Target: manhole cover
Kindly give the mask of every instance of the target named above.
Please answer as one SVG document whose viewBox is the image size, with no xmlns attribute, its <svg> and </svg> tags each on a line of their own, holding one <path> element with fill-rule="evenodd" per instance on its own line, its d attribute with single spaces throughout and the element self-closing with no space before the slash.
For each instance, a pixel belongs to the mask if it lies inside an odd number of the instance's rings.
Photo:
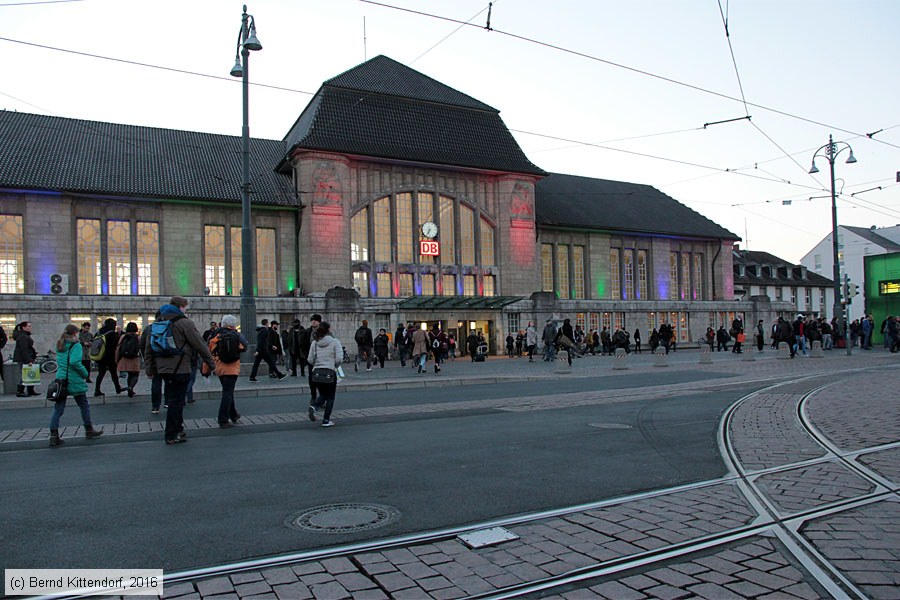
<svg viewBox="0 0 900 600">
<path fill-rule="evenodd" d="M 592 427 L 604 429 L 630 429 L 631 427 L 630 425 L 618 423 L 590 423 L 589 426 Z"/>
<path fill-rule="evenodd" d="M 367 530 L 384 526 L 397 520 L 400 516 L 400 511 L 390 506 L 374 504 L 346 503 L 321 506 L 290 515 L 285 522 L 287 526 L 308 531 L 313 531 L 323 533 L 343 533 Z"/>
</svg>

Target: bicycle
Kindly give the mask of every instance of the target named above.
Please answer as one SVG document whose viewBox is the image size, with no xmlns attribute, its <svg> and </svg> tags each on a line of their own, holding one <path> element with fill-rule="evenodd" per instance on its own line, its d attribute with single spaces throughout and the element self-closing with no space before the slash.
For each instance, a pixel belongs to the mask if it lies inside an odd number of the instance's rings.
<svg viewBox="0 0 900 600">
<path fill-rule="evenodd" d="M 46 373 L 55 373 L 58 369 L 58 364 L 56 360 L 56 353 L 49 349 L 46 354 L 40 355 L 36 357 L 35 362 L 40 368 L 41 372 Z"/>
</svg>

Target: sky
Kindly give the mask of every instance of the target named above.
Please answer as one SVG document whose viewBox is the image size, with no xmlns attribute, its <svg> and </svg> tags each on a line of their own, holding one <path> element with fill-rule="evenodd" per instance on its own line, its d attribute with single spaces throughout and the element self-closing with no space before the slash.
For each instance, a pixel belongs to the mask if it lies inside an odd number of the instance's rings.
<svg viewBox="0 0 900 600">
<path fill-rule="evenodd" d="M 379 4 L 358 0 L 249 0 L 263 50 L 250 54 L 250 134 L 256 138 L 282 139 L 323 82 L 381 53 L 496 108 L 528 157 L 546 171 L 652 185 L 743 238 L 742 246 L 796 262 L 832 230 L 828 160 L 817 158 L 818 175 L 807 174 L 813 157 L 832 133 L 842 151 L 835 162 L 839 224 L 864 227 L 900 225 L 900 81 L 898 74 L 900 2 L 893 0 L 496 0 L 491 8 L 482 0 L 386 0 Z M 219 0 L 185 0 L 175 3 L 144 0 L 0 0 L 0 51 L 5 69 L 0 84 L 0 109 L 84 119 L 240 136 L 242 111 L 240 79 L 231 78 L 243 4 Z M 850 146 L 858 162 L 847 165 Z"/>
</svg>

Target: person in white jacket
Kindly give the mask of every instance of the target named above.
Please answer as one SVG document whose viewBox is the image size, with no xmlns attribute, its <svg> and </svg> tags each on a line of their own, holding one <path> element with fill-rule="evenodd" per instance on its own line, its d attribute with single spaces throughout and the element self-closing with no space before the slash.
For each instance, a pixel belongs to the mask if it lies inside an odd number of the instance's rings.
<svg viewBox="0 0 900 600">
<path fill-rule="evenodd" d="M 334 423 L 331 418 L 335 398 L 337 381 L 337 369 L 341 364 L 344 353 L 342 343 L 332 335 L 329 323 L 322 321 L 314 332 L 308 358 L 311 371 L 310 385 L 315 386 L 318 397 L 317 401 L 309 406 L 309 420 L 316 421 L 315 412 L 324 406 L 325 410 L 321 427 L 332 427 Z M 331 381 L 316 381 L 318 372 Z"/>
</svg>

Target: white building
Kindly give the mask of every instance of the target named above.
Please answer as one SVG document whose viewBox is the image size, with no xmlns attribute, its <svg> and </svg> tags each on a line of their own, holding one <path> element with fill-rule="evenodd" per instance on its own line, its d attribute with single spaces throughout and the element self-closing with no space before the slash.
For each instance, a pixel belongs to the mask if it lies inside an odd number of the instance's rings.
<svg viewBox="0 0 900 600">
<path fill-rule="evenodd" d="M 900 225 L 880 229 L 873 226 L 869 228 L 846 226 L 839 226 L 838 233 L 839 262 L 842 282 L 846 273 L 851 283 L 859 286 L 860 295 L 855 298 L 850 307 L 849 317 L 850 321 L 863 317 L 865 307 L 862 292 L 864 288 L 864 256 L 877 255 L 900 251 Z M 829 233 L 801 259 L 800 263 L 809 270 L 829 278 L 833 277 L 833 254 L 832 237 Z"/>
<path fill-rule="evenodd" d="M 733 251 L 734 291 L 736 301 L 744 301 L 765 296 L 770 300 L 773 311 L 778 315 L 792 321 L 799 312 L 810 316 L 832 318 L 834 298 L 833 284 L 830 278 L 809 271 L 805 266 L 793 264 L 766 252 L 741 250 L 736 245 Z"/>
</svg>

